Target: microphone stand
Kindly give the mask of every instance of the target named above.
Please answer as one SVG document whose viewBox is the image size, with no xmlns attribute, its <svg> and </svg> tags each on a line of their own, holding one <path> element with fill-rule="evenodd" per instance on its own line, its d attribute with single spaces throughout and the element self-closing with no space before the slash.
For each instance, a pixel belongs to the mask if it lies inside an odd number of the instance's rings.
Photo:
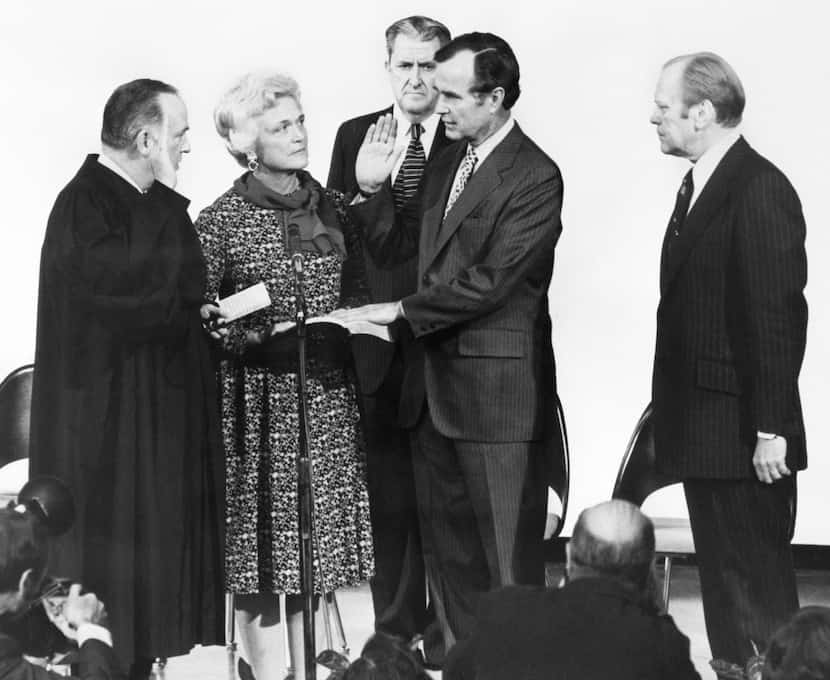
<svg viewBox="0 0 830 680">
<path fill-rule="evenodd" d="M 297 390 L 298 398 L 299 444 L 296 464 L 297 468 L 299 533 L 300 550 L 299 555 L 301 591 L 303 595 L 303 626 L 305 673 L 305 680 L 316 680 L 316 670 L 313 565 L 313 500 L 312 471 L 309 444 L 307 415 L 308 415 L 306 362 L 306 323 L 307 309 L 304 295 L 302 255 L 297 248 L 292 255 L 295 279 L 295 297 L 298 356 Z"/>
</svg>

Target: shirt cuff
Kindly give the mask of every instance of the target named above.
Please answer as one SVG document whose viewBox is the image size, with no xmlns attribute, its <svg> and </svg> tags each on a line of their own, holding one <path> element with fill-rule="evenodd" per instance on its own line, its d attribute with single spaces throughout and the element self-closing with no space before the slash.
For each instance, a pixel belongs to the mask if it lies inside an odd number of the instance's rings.
<svg viewBox="0 0 830 680">
<path fill-rule="evenodd" d="M 757 431 L 757 436 L 759 439 L 770 440 L 776 439 L 779 435 L 771 433 L 761 431 Z"/>
<path fill-rule="evenodd" d="M 89 640 L 97 640 L 111 647 L 113 646 L 111 632 L 100 625 L 89 623 L 82 623 L 77 630 L 77 641 L 79 647 Z"/>
<path fill-rule="evenodd" d="M 403 301 L 398 301 L 397 306 L 397 314 L 398 318 L 401 318 L 406 319 L 406 315 L 405 310 L 403 305 Z"/>
</svg>

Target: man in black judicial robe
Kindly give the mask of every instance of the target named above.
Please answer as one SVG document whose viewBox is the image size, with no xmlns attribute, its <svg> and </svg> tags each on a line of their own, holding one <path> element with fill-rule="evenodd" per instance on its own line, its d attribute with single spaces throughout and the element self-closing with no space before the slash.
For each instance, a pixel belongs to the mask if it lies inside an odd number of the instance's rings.
<svg viewBox="0 0 830 680">
<path fill-rule="evenodd" d="M 73 529 L 63 541 L 54 563 L 56 575 L 74 577 L 107 602 L 116 650 L 123 659 L 133 662 L 133 676 L 147 675 L 152 658 L 186 654 L 195 643 L 218 643 L 222 634 L 222 467 L 212 367 L 200 320 L 205 271 L 199 244 L 186 209 L 189 202 L 173 190 L 181 154 L 189 151 L 186 108 L 174 88 L 158 81 L 137 80 L 117 88 L 104 110 L 101 156 L 90 155 L 57 199 L 48 222 L 41 260 L 32 416 L 31 475 L 50 474 L 64 479 L 73 490 L 77 515 Z"/>
</svg>

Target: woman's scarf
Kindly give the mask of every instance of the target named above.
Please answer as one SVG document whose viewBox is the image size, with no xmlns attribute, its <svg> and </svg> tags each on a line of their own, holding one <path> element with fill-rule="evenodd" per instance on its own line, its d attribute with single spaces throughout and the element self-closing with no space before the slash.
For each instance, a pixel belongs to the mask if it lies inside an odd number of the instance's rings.
<svg viewBox="0 0 830 680">
<path fill-rule="evenodd" d="M 264 208 L 287 211 L 287 217 L 283 226 L 285 243 L 288 244 L 287 225 L 296 224 L 299 228 L 301 251 L 325 255 L 336 249 L 345 258 L 346 251 L 344 238 L 335 208 L 324 194 L 321 185 L 305 171 L 298 171 L 299 189 L 287 195 L 276 192 L 266 186 L 250 172 L 246 172 L 234 182 L 234 190 L 251 203 Z"/>
</svg>

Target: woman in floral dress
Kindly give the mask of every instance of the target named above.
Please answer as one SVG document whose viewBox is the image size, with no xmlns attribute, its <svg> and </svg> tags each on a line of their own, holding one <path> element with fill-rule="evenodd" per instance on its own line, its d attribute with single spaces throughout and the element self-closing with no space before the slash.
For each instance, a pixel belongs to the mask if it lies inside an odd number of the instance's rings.
<svg viewBox="0 0 830 680">
<path fill-rule="evenodd" d="M 278 592 L 286 593 L 289 641 L 297 677 L 304 677 L 299 558 L 296 461 L 299 437 L 295 343 L 286 342 L 286 362 L 261 361 L 263 343 L 272 343 L 277 330 L 295 318 L 294 277 L 288 234 L 298 232 L 304 265 L 304 284 L 308 317 L 320 316 L 339 307 L 366 302 L 357 249 L 360 242 L 346 216 L 343 195 L 323 189 L 303 168 L 308 164 L 307 137 L 296 81 L 281 74 L 246 74 L 222 98 L 214 114 L 216 127 L 234 158 L 248 170 L 228 190 L 200 214 L 196 224 L 208 268 L 207 300 L 216 299 L 221 285 L 223 296 L 263 281 L 270 295 L 271 306 L 228 325 L 220 371 L 222 395 L 222 422 L 226 459 L 226 586 L 234 594 L 241 636 L 256 677 L 263 680 L 281 677 L 284 665 L 279 624 Z M 356 399 L 341 362 L 311 359 L 308 366 L 308 425 L 313 474 L 315 522 L 315 592 L 328 591 L 366 581 L 372 575 L 373 561 L 364 455 L 361 445 Z M 289 241 L 297 248 L 296 235 Z"/>
</svg>

